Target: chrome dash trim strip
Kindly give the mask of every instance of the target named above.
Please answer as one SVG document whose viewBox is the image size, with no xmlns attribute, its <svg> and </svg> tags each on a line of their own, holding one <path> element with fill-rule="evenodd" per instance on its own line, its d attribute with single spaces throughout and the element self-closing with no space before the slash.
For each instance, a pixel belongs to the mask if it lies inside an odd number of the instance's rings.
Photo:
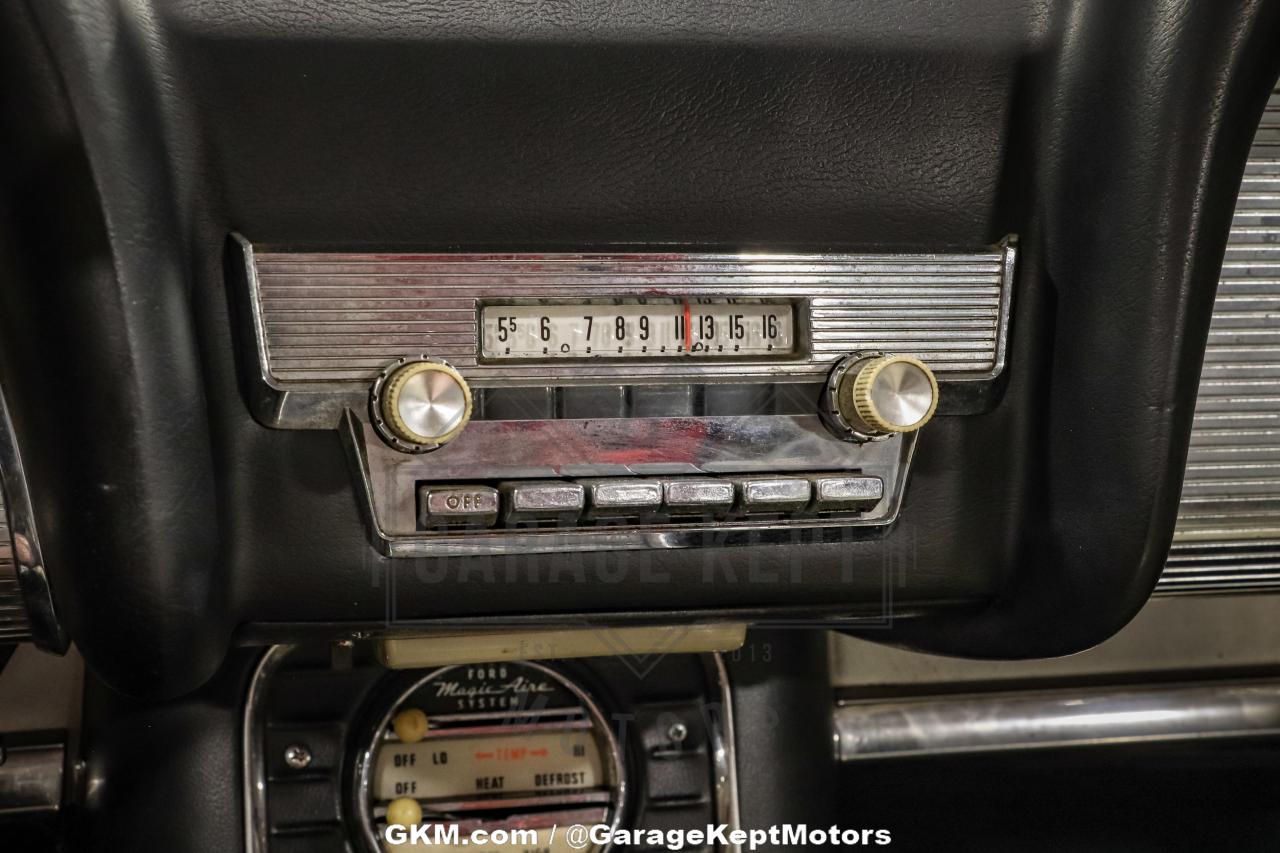
<svg viewBox="0 0 1280 853">
<path fill-rule="evenodd" d="M 732 687 L 727 668 L 721 653 L 714 653 L 712 657 L 715 669 L 721 714 L 718 721 L 712 720 L 711 730 L 716 814 L 718 822 L 727 826 L 730 833 L 741 828 L 741 821 L 737 769 Z M 741 853 L 741 846 L 729 841 L 720 853 Z"/>
<path fill-rule="evenodd" d="M 265 688 L 271 676 L 295 647 L 291 645 L 278 645 L 270 648 L 262 655 L 250 679 L 245 699 L 242 726 L 242 777 L 245 824 L 245 853 L 268 853 L 269 828 L 266 801 L 265 752 Z"/>
<path fill-rule="evenodd" d="M 38 535 L 25 471 L 12 422 L 4 395 L 0 389 L 0 491 L 3 495 L 3 509 L 7 522 L 8 542 L 31 639 L 40 649 L 62 655 L 68 648 L 69 641 L 58 617 Z"/>
<path fill-rule="evenodd" d="M 1087 689 L 882 701 L 852 702 L 835 707 L 836 755 L 842 762 L 1006 751 L 1280 734 L 1280 681 L 1210 683 L 1121 689 Z"/>
</svg>

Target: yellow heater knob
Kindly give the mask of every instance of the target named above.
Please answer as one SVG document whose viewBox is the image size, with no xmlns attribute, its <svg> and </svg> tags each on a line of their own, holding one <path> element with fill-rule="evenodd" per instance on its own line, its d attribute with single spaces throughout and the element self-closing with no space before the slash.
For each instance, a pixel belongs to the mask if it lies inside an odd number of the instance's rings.
<svg viewBox="0 0 1280 853">
<path fill-rule="evenodd" d="M 427 715 L 418 708 L 409 708 L 397 713 L 392 722 L 393 729 L 401 742 L 407 744 L 412 744 L 422 740 L 426 735 L 429 728 Z"/>
<path fill-rule="evenodd" d="M 387 805 L 386 818 L 387 824 L 409 827 L 422 823 L 423 813 L 420 804 L 414 799 L 405 797 L 393 800 Z"/>
</svg>

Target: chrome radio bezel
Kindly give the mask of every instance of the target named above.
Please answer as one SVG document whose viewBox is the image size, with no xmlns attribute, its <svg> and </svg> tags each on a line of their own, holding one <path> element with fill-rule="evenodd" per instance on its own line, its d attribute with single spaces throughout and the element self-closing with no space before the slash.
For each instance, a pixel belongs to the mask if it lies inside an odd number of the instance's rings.
<svg viewBox="0 0 1280 853">
<path fill-rule="evenodd" d="M 251 410 L 262 425 L 283 429 L 338 429 L 351 461 L 371 544 L 387 557 L 420 558 L 747 546 L 773 542 L 835 542 L 883 535 L 899 514 L 916 439 L 914 433 L 866 443 L 843 441 L 829 433 L 814 402 L 814 413 L 510 420 L 474 419 L 460 437 L 430 454 L 409 455 L 386 446 L 370 424 L 370 387 L 388 363 L 419 354 L 451 363 L 474 389 L 566 389 L 579 386 L 822 385 L 837 362 L 854 350 L 923 356 L 939 380 L 938 414 L 972 414 L 990 409 L 1005 371 L 1017 238 L 974 252 L 875 254 L 712 254 L 708 253 L 432 254 L 271 251 L 275 315 L 285 326 L 269 323 L 255 246 L 233 233 L 231 274 L 240 279 L 244 383 Z M 811 474 L 843 471 L 882 478 L 884 498 L 871 510 L 843 514 L 805 513 L 784 517 L 719 517 L 599 526 L 422 530 L 416 522 L 419 484 L 491 483 L 509 479 L 696 475 Z M 793 358 L 773 359 L 484 362 L 479 357 L 479 306 L 495 299 L 627 298 L 640 296 L 787 299 L 795 304 L 801 334 Z M 272 357 L 272 343 L 303 354 L 285 371 Z M 319 354 L 294 339 L 322 341 Z M 662 460 L 631 451 L 657 447 Z"/>
</svg>

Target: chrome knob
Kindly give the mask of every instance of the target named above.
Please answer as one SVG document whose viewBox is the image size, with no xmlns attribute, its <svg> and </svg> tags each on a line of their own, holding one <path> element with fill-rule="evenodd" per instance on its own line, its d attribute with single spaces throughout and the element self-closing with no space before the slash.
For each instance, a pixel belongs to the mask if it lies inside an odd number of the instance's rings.
<svg viewBox="0 0 1280 853">
<path fill-rule="evenodd" d="M 932 372 L 921 360 L 907 356 L 868 354 L 853 354 L 838 362 L 828 378 L 822 414 L 828 425 L 839 437 L 855 441 L 875 440 L 920 429 L 933 417 L 938 402 L 938 384 Z"/>
<path fill-rule="evenodd" d="M 433 450 L 456 438 L 467 424 L 472 414 L 473 400 L 468 384 L 458 371 L 445 362 L 422 357 L 417 359 L 404 358 L 389 366 L 375 383 L 371 391 L 370 410 L 375 429 L 392 447 L 405 452 L 419 453 Z"/>
</svg>

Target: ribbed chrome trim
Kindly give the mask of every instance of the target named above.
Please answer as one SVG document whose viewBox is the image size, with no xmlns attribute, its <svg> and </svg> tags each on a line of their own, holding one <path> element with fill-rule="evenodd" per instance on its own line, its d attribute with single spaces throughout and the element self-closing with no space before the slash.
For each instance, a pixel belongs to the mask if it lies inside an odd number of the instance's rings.
<svg viewBox="0 0 1280 853">
<path fill-rule="evenodd" d="M 820 380 L 831 362 L 853 351 L 878 350 L 920 357 L 936 372 L 988 375 L 998 371 L 1008 248 L 970 254 L 868 255 L 559 254 L 545 255 L 281 253 L 255 250 L 258 302 L 269 377 L 279 383 L 372 382 L 386 365 L 408 352 L 427 352 L 460 368 L 473 384 L 597 380 L 631 381 L 675 376 L 733 378 L 801 376 Z M 709 296 L 804 299 L 812 347 L 792 359 L 768 362 L 684 361 L 612 363 L 597 360 L 571 364 L 483 363 L 477 360 L 477 312 L 480 301 L 503 298 L 598 298 L 659 296 Z"/>
<path fill-rule="evenodd" d="M 1254 140 L 1251 158 L 1258 159 L 1280 159 L 1280 86 L 1269 100 L 1263 119 Z"/>
<path fill-rule="evenodd" d="M 1174 543 L 1156 594 L 1280 589 L 1280 90 L 1271 97 L 1255 140 L 1239 195 L 1217 293 L 1201 379 Z"/>
<path fill-rule="evenodd" d="M 849 703 L 835 708 L 836 753 L 840 761 L 930 756 L 1001 751 L 1271 735 L 1280 734 L 1280 681 L 1209 683 L 1126 689 L 1082 689 L 1037 693 L 1003 694 Z"/>
<path fill-rule="evenodd" d="M 1262 591 L 1280 588 L 1280 539 L 1243 539 L 1236 541 L 1174 542 L 1156 591 L 1162 595 L 1214 592 L 1241 592 Z"/>
</svg>

